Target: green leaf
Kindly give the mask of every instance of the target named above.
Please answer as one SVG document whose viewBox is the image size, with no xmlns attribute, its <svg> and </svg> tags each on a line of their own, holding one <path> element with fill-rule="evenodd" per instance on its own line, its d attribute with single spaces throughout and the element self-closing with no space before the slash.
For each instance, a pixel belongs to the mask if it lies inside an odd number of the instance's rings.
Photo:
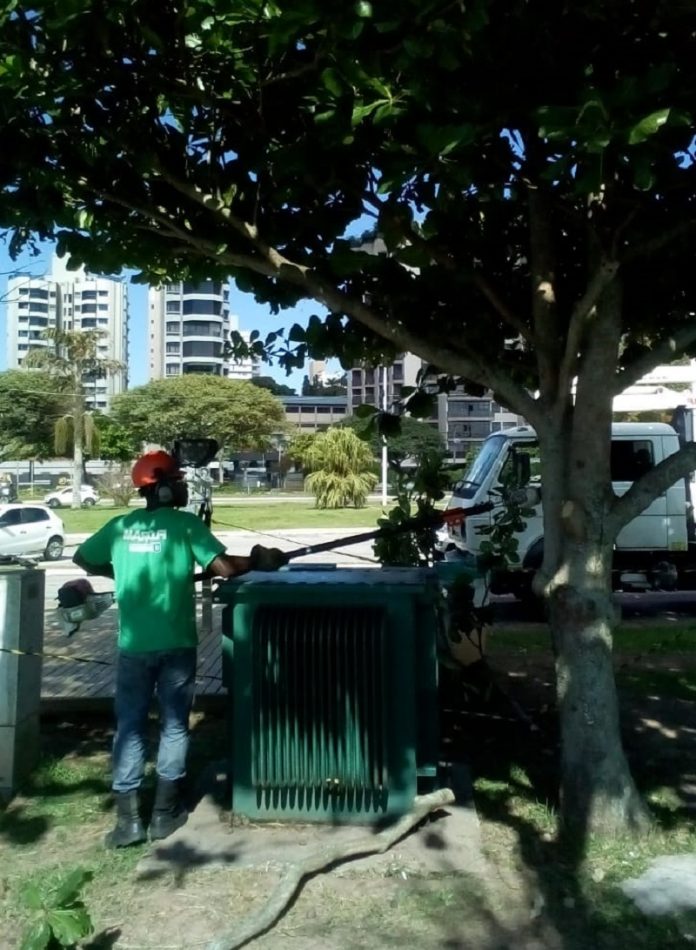
<svg viewBox="0 0 696 950">
<path fill-rule="evenodd" d="M 419 390 L 410 397 L 406 403 L 406 409 L 411 415 L 417 418 L 426 418 L 431 414 L 434 404 L 434 397 L 422 390 Z"/>
<path fill-rule="evenodd" d="M 373 14 L 373 8 L 371 3 L 366 0 L 360 0 L 355 5 L 355 11 L 358 16 L 362 18 L 371 18 Z"/>
<path fill-rule="evenodd" d="M 73 945 L 93 931 L 92 923 L 89 913 L 82 905 L 66 909 L 56 909 L 49 912 L 47 916 L 47 920 L 54 933 L 55 938 L 64 946 L 68 947 Z"/>
<path fill-rule="evenodd" d="M 417 126 L 416 133 L 418 139 L 421 143 L 431 154 L 446 155 L 459 146 L 471 144 L 475 139 L 476 127 L 469 123 L 458 125 L 437 125 L 426 123 Z"/>
<path fill-rule="evenodd" d="M 93 875 L 92 871 L 82 868 L 78 868 L 68 873 L 47 895 L 47 903 L 56 908 L 61 908 L 75 900 L 79 894 L 84 885 L 92 879 Z"/>
<path fill-rule="evenodd" d="M 20 897 L 25 906 L 33 910 L 40 910 L 43 906 L 43 901 L 41 892 L 35 883 L 29 882 L 20 890 Z"/>
<path fill-rule="evenodd" d="M 653 187 L 655 180 L 655 176 L 650 159 L 646 156 L 641 156 L 641 160 L 636 163 L 634 169 L 634 187 L 640 191 L 648 191 Z"/>
<path fill-rule="evenodd" d="M 304 342 L 306 338 L 306 331 L 302 326 L 298 324 L 294 324 L 291 328 L 288 334 L 288 340 L 292 342 Z"/>
<path fill-rule="evenodd" d="M 666 123 L 670 115 L 670 108 L 666 108 L 656 111 L 645 117 L 632 127 L 629 133 L 628 142 L 633 145 L 641 143 L 657 133 L 662 126 Z"/>
<path fill-rule="evenodd" d="M 37 921 L 24 936 L 19 950 L 44 950 L 48 946 L 52 936 L 51 928 L 46 918 Z"/>
<path fill-rule="evenodd" d="M 379 106 L 391 104 L 391 100 L 380 99 L 366 105 L 357 105 L 353 108 L 351 120 L 353 126 L 357 125 L 365 118 L 371 115 Z"/>
<path fill-rule="evenodd" d="M 401 430 L 401 417 L 390 413 L 380 412 L 377 421 L 377 429 L 380 435 L 387 438 L 399 435 Z"/>
<path fill-rule="evenodd" d="M 344 89 L 339 72 L 330 66 L 321 73 L 321 80 L 325 88 L 333 95 L 337 97 L 341 95 Z"/>
</svg>

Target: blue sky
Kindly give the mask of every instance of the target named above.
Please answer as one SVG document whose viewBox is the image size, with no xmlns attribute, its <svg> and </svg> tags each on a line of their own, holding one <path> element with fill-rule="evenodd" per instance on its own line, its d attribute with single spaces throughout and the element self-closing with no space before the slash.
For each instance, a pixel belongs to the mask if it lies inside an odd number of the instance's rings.
<svg viewBox="0 0 696 950">
<path fill-rule="evenodd" d="M 277 316 L 272 315 L 268 306 L 258 304 L 250 294 L 240 293 L 232 283 L 230 294 L 230 311 L 238 316 L 240 328 L 247 330 L 259 330 L 262 335 L 282 327 L 287 330 L 295 323 L 305 324 L 313 313 L 321 314 L 325 311 L 313 301 L 304 301 L 296 307 L 282 312 Z M 130 386 L 136 386 L 147 382 L 147 286 L 129 283 L 130 337 Z M 6 369 L 6 307 L 3 301 L 6 295 L 8 277 L 15 271 L 40 276 L 50 271 L 53 246 L 48 243 L 41 244 L 41 255 L 34 257 L 27 251 L 13 262 L 4 244 L 0 242 L 0 370 Z M 262 375 L 269 375 L 278 381 L 294 388 L 299 392 L 305 371 L 296 371 L 288 376 L 282 368 L 276 365 L 263 364 L 261 369 Z M 333 373 L 341 372 L 337 361 L 331 361 L 329 371 Z M 128 271 L 123 276 L 128 279 Z"/>
</svg>

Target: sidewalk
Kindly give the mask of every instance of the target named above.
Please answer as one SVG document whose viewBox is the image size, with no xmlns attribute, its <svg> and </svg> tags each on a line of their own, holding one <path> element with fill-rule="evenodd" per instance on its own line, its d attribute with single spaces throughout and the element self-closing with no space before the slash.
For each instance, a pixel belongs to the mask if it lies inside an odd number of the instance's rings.
<svg viewBox="0 0 696 950">
<path fill-rule="evenodd" d="M 95 620 L 84 624 L 73 637 L 67 638 L 58 625 L 55 610 L 55 589 L 70 578 L 84 575 L 68 560 L 47 565 L 47 591 L 45 609 L 44 652 L 77 658 L 72 660 L 46 658 L 43 663 L 42 704 L 45 708 L 96 707 L 110 704 L 114 690 L 118 612 L 114 606 Z M 231 555 L 246 555 L 253 545 L 259 543 L 289 551 L 325 540 L 342 538 L 363 531 L 358 528 L 347 531 L 343 529 L 293 529 L 270 535 L 241 530 L 218 535 Z M 222 606 L 214 604 L 212 632 L 199 640 L 197 697 L 201 703 L 220 702 L 225 694 L 221 679 L 221 640 Z M 372 551 L 372 543 L 368 542 L 303 558 L 298 564 L 334 564 L 338 567 L 377 567 Z M 66 544 L 70 549 L 80 543 L 87 535 L 71 534 L 66 537 Z M 107 589 L 111 582 L 105 580 L 97 589 Z M 201 630 L 200 601 L 197 629 Z M 94 662 L 81 662 L 83 658 Z"/>
<path fill-rule="evenodd" d="M 114 694 L 118 611 L 113 607 L 95 620 L 83 625 L 75 636 L 67 638 L 58 625 L 53 604 L 45 610 L 44 653 L 77 658 L 73 660 L 44 658 L 42 680 L 42 708 L 46 710 L 74 708 L 98 708 L 110 705 Z M 198 669 L 196 693 L 206 703 L 213 697 L 223 698 L 224 694 L 221 677 L 221 617 L 223 607 L 213 604 L 213 631 L 199 640 Z M 199 602 L 199 629 L 201 629 L 200 606 Z"/>
</svg>

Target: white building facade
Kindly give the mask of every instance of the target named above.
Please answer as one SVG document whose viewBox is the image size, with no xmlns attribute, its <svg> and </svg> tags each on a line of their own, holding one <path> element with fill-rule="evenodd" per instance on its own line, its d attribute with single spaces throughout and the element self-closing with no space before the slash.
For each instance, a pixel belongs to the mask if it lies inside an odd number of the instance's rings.
<svg viewBox="0 0 696 950">
<path fill-rule="evenodd" d="M 113 397 L 127 388 L 128 378 L 128 295 L 126 282 L 91 275 L 84 270 L 68 271 L 63 261 L 54 257 L 51 275 L 40 277 L 15 276 L 8 279 L 7 299 L 6 344 L 7 364 L 10 369 L 22 367 L 29 349 L 53 346 L 52 342 L 43 338 L 43 332 L 50 327 L 68 331 L 97 330 L 102 333 L 98 346 L 98 357 L 119 362 L 123 369 L 112 375 L 84 380 L 88 408 L 107 411 Z"/>
<path fill-rule="evenodd" d="M 182 281 L 170 283 L 160 288 L 149 288 L 148 300 L 149 379 L 165 378 L 194 373 L 201 373 L 236 379 L 248 379 L 259 374 L 258 362 L 250 360 L 235 360 L 226 355 L 231 332 L 237 331 L 248 343 L 249 333 L 238 329 L 238 318 L 229 312 L 229 286 L 223 282 L 210 280 L 197 283 Z"/>
</svg>

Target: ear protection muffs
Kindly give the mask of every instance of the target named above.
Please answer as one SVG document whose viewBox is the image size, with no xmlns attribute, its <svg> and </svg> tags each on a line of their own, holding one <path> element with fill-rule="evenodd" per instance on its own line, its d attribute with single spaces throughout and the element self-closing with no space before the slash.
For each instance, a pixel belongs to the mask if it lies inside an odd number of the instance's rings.
<svg viewBox="0 0 696 950">
<path fill-rule="evenodd" d="M 158 505 L 178 507 L 185 507 L 188 501 L 188 492 L 185 479 L 177 478 L 169 478 L 164 476 L 160 476 L 155 487 L 155 497 Z"/>
<path fill-rule="evenodd" d="M 173 487 L 170 481 L 166 479 L 160 479 L 157 483 L 155 491 L 157 502 L 162 505 L 166 505 L 171 504 L 174 499 L 174 492 Z"/>
</svg>

